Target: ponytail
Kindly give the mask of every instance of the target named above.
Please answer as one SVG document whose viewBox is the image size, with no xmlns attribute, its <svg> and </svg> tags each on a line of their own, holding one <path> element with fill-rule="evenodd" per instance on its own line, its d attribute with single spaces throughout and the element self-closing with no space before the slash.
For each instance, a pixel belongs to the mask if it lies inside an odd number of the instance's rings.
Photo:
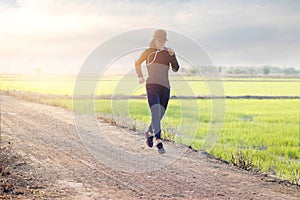
<svg viewBox="0 0 300 200">
<path fill-rule="evenodd" d="M 153 38 L 149 44 L 149 48 L 156 48 L 155 42 L 155 38 L 154 40 Z"/>
</svg>

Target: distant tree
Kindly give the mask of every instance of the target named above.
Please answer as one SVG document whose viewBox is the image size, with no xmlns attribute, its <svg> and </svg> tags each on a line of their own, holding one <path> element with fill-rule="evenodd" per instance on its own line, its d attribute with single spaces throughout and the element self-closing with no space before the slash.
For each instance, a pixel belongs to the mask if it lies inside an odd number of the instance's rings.
<svg viewBox="0 0 300 200">
<path fill-rule="evenodd" d="M 192 68 L 189 68 L 189 74 L 194 75 L 198 74 L 197 73 L 197 71 L 194 67 L 190 67 Z"/>
<path fill-rule="evenodd" d="M 287 75 L 297 74 L 300 72 L 298 71 L 293 67 L 290 67 L 284 70 L 284 74 Z"/>
<path fill-rule="evenodd" d="M 245 74 L 246 72 L 238 67 L 236 69 L 235 67 L 234 74 Z"/>
<path fill-rule="evenodd" d="M 266 75 L 270 74 L 270 68 L 266 66 L 264 67 L 263 68 L 263 75 Z"/>
<path fill-rule="evenodd" d="M 235 68 L 234 70 L 234 74 L 240 74 L 240 72 L 239 68 Z"/>
<path fill-rule="evenodd" d="M 256 73 L 255 69 L 252 67 L 251 66 L 248 70 L 248 74 L 251 75 L 255 75 Z"/>
<path fill-rule="evenodd" d="M 222 71 L 222 67 L 218 67 L 218 71 L 221 75 Z"/>
<path fill-rule="evenodd" d="M 180 72 L 185 73 L 187 73 L 187 69 L 183 67 L 181 67 L 180 70 Z"/>
<path fill-rule="evenodd" d="M 227 69 L 226 72 L 226 74 L 233 74 L 233 70 L 231 69 Z"/>
</svg>

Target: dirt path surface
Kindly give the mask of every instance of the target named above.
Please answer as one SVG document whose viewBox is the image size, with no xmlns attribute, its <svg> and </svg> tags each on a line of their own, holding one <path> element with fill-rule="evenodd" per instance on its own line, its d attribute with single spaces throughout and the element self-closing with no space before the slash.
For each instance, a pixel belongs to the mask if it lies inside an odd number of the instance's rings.
<svg viewBox="0 0 300 200">
<path fill-rule="evenodd" d="M 86 122 L 86 130 L 80 130 L 75 126 L 73 113 L 60 108 L 25 101 L 9 96 L 1 95 L 1 134 L 4 139 L 11 142 L 15 151 L 23 157 L 27 164 L 31 166 L 38 178 L 36 180 L 41 187 L 42 193 L 34 198 L 55 199 L 273 199 L 290 199 L 300 199 L 300 191 L 298 187 L 292 186 L 287 186 L 266 180 L 262 175 L 256 175 L 227 165 L 208 156 L 202 152 L 196 152 L 179 145 L 170 143 L 166 144 L 167 154 L 159 156 L 155 149 L 146 148 L 143 135 L 103 123 L 99 123 L 102 132 L 107 134 L 105 144 L 99 143 L 99 137 L 96 141 L 95 130 L 89 130 L 88 121 Z M 91 137 L 89 142 L 84 141 Z M 79 129 L 85 129 L 82 125 Z M 91 148 L 87 149 L 87 143 Z"/>
</svg>

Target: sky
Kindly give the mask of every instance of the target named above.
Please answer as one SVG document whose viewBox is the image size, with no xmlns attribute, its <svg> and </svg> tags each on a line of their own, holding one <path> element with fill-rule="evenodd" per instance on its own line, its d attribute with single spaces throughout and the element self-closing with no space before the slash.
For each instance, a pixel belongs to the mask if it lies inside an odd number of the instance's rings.
<svg viewBox="0 0 300 200">
<path fill-rule="evenodd" d="M 122 1 L 106 0 L 0 0 L 0 73 L 34 73 L 36 68 L 40 68 L 42 73 L 77 73 L 91 52 L 101 44 L 117 34 L 141 28 L 161 28 L 178 32 L 192 38 L 204 48 L 215 65 L 220 66 L 253 66 L 270 65 L 300 68 L 300 0 L 192 0 L 182 1 L 178 0 L 168 1 L 153 0 L 149 1 L 128 0 Z"/>
</svg>

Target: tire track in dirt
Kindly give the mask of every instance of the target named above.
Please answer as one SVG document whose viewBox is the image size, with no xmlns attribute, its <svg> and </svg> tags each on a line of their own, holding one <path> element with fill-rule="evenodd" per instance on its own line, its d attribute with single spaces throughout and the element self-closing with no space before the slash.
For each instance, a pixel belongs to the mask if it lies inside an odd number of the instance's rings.
<svg viewBox="0 0 300 200">
<path fill-rule="evenodd" d="M 148 167 L 158 160 L 168 162 L 162 169 L 142 173 L 137 173 L 126 171 L 120 171 L 113 168 L 92 156 L 82 143 L 75 126 L 73 113 L 63 109 L 25 101 L 8 96 L 1 95 L 1 133 L 4 138 L 12 142 L 16 151 L 34 168 L 38 175 L 37 181 L 44 187 L 45 197 L 51 199 L 55 198 L 60 199 L 178 199 L 300 199 L 300 190 L 294 186 L 285 186 L 277 183 L 264 181 L 262 175 L 254 175 L 249 172 L 243 171 L 210 158 L 202 152 L 197 152 L 187 149 L 183 146 L 170 143 L 166 145 L 168 151 L 164 158 L 158 157 L 156 151 L 145 147 L 143 136 L 130 131 L 99 122 L 102 131 L 107 132 L 107 137 L 111 144 L 119 145 L 121 149 L 131 152 L 142 153 Z M 182 156 L 169 164 L 170 159 L 174 159 L 173 151 L 184 152 Z M 116 156 L 115 163 L 121 166 L 122 164 Z M 143 158 L 137 157 L 133 162 L 138 162 Z M 110 154 L 104 156 L 110 157 Z"/>
</svg>

